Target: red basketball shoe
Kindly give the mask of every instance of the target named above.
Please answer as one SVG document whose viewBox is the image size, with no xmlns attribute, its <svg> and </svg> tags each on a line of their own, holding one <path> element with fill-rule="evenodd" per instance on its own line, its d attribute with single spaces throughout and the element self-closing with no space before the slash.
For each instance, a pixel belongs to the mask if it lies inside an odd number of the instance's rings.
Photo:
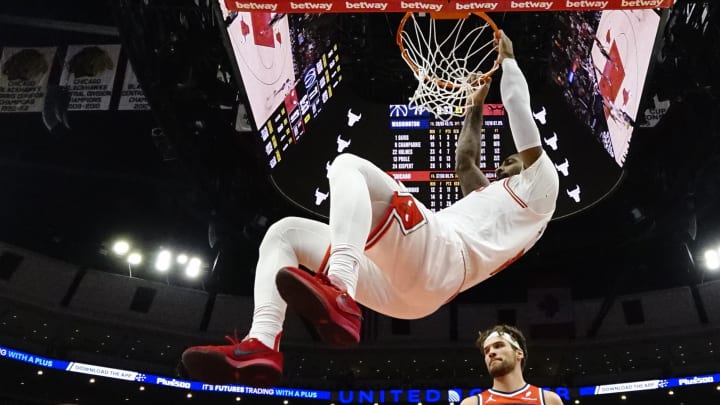
<svg viewBox="0 0 720 405">
<path fill-rule="evenodd" d="M 346 292 L 334 286 L 325 274 L 319 273 L 312 275 L 305 271 L 291 267 L 285 267 L 279 271 L 276 277 L 276 283 L 279 293 L 289 306 L 301 316 L 312 323 L 321 339 L 326 343 L 333 346 L 342 347 L 352 346 L 358 343 L 362 318 L 361 310 L 355 302 Z"/>
<path fill-rule="evenodd" d="M 268 387 L 276 385 L 282 377 L 283 363 L 283 355 L 279 351 L 269 348 L 255 338 L 238 341 L 236 334 L 234 337 L 226 336 L 231 345 L 189 347 L 182 353 L 182 362 L 191 378 L 204 382 L 215 384 L 240 384 L 255 387 Z M 276 340 L 276 348 L 280 336 Z"/>
</svg>

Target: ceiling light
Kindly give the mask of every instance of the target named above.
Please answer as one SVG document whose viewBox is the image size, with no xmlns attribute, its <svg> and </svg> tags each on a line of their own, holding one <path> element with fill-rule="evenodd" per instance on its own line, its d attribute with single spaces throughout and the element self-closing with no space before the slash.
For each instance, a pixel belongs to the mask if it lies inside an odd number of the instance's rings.
<svg viewBox="0 0 720 405">
<path fill-rule="evenodd" d="M 187 265 L 186 270 L 186 274 L 187 276 L 192 278 L 196 277 L 200 274 L 200 270 L 202 262 L 201 262 L 199 258 L 193 257 L 194 258 L 190 259 Z"/>
<path fill-rule="evenodd" d="M 38 370 L 37 373 L 37 375 L 41 375 L 40 376 L 44 374 L 43 371 L 44 370 Z"/>
<path fill-rule="evenodd" d="M 185 254 L 179 254 L 177 257 L 177 263 L 183 265 L 187 263 L 189 259 L 187 255 Z"/>
<path fill-rule="evenodd" d="M 122 256 L 128 253 L 130 246 L 128 242 L 124 240 L 118 240 L 113 244 L 112 249 L 115 254 Z"/>
<path fill-rule="evenodd" d="M 720 253 L 715 248 L 711 250 L 706 250 L 704 256 L 706 265 L 709 270 L 717 270 L 720 266 Z"/>
<path fill-rule="evenodd" d="M 158 253 L 155 263 L 155 268 L 159 271 L 163 272 L 167 271 L 171 267 L 172 259 L 172 253 L 168 250 L 163 250 Z"/>
<path fill-rule="evenodd" d="M 142 261 L 142 256 L 141 254 L 137 252 L 133 252 L 128 256 L 127 261 L 129 264 L 134 265 L 138 265 L 143 262 Z"/>
</svg>

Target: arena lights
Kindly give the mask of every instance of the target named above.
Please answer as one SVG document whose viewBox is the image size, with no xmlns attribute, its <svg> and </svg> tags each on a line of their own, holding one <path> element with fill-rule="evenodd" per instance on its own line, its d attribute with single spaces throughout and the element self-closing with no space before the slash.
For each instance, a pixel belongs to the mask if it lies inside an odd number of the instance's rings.
<svg viewBox="0 0 720 405">
<path fill-rule="evenodd" d="M 175 267 L 182 267 L 186 276 L 192 279 L 199 277 L 203 270 L 203 261 L 198 257 L 191 256 L 186 253 L 179 253 L 175 257 L 171 249 L 162 248 L 154 255 L 153 266 L 156 271 L 160 273 L 167 273 Z M 124 239 L 118 239 L 113 243 L 112 248 L 113 253 L 118 256 L 123 257 L 128 264 L 131 278 L 135 269 L 143 263 L 144 256 L 141 250 L 134 246 L 128 241 Z"/>
<path fill-rule="evenodd" d="M 117 240 L 113 245 L 112 249 L 114 253 L 120 256 L 123 256 L 129 252 L 130 246 L 128 242 L 124 240 Z"/>
<path fill-rule="evenodd" d="M 704 254 L 705 264 L 708 270 L 714 271 L 720 269 L 720 247 L 706 250 Z"/>
<path fill-rule="evenodd" d="M 172 262 L 172 253 L 168 250 L 162 250 L 158 253 L 155 264 L 155 269 L 162 272 L 168 271 L 170 269 Z"/>
<path fill-rule="evenodd" d="M 127 261 L 130 265 L 134 265 L 136 266 L 142 263 L 142 259 L 143 259 L 142 255 L 138 252 L 132 252 L 134 253 L 130 253 L 127 257 Z"/>
<path fill-rule="evenodd" d="M 186 275 L 191 278 L 195 278 L 195 277 L 199 276 L 201 268 L 202 263 L 199 258 L 193 257 L 195 258 L 190 259 L 186 267 Z"/>
</svg>

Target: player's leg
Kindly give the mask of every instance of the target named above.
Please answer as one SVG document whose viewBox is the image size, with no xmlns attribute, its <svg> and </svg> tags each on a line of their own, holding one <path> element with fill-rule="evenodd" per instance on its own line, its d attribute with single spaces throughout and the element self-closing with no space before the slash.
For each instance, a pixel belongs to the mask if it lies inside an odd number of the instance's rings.
<svg viewBox="0 0 720 405">
<path fill-rule="evenodd" d="M 296 267 L 301 264 L 311 269 L 316 269 L 321 265 L 330 241 L 329 227 L 325 224 L 307 219 L 290 217 L 278 221 L 269 228 L 260 246 L 259 259 L 256 269 L 254 293 L 255 306 L 252 325 L 248 334 L 242 341 L 228 337 L 230 345 L 190 347 L 182 354 L 182 362 L 191 377 L 205 382 L 221 384 L 240 383 L 252 386 L 268 386 L 276 384 L 282 376 L 283 358 L 279 350 L 279 342 L 285 317 L 286 305 L 276 289 L 275 278 L 279 270 L 286 266 Z"/>
<path fill-rule="evenodd" d="M 404 187 L 376 166 L 366 160 L 350 154 L 342 154 L 335 159 L 329 172 L 330 192 L 330 211 L 329 222 L 331 235 L 332 249 L 329 261 L 329 277 L 348 291 L 351 297 L 354 297 L 357 282 L 359 261 L 363 254 L 369 233 L 383 218 L 396 191 L 405 191 Z"/>
<path fill-rule="evenodd" d="M 282 219 L 271 226 L 266 233 L 260 246 L 254 288 L 254 309 L 252 326 L 247 337 L 258 339 L 269 347 L 273 347 L 281 331 L 285 316 L 286 304 L 278 292 L 275 281 L 277 272 L 284 267 L 297 267 L 301 264 L 311 270 L 317 271 L 330 244 L 330 233 L 328 225 L 320 222 L 298 217 L 288 217 Z"/>
<path fill-rule="evenodd" d="M 364 256 L 365 245 L 371 230 L 385 215 L 396 191 L 404 191 L 404 187 L 368 161 L 349 154 L 342 154 L 335 159 L 329 172 L 330 186 L 330 237 L 331 251 L 328 263 L 327 276 L 310 277 L 304 272 L 297 269 L 287 268 L 277 273 L 276 281 L 279 293 L 292 309 L 314 325 L 323 341 L 334 346 L 348 346 L 358 343 L 360 335 L 361 312 L 354 300 L 360 270 L 367 273 L 372 268 L 379 275 L 378 284 L 386 281 L 380 270 Z"/>
</svg>

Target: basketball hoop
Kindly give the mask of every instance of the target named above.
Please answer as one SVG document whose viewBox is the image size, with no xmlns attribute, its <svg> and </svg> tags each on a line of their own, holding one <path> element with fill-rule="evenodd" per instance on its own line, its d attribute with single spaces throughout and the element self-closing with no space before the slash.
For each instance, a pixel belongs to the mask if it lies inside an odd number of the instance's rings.
<svg viewBox="0 0 720 405">
<path fill-rule="evenodd" d="M 465 114 L 468 96 L 498 69 L 495 40 L 499 35 L 499 30 L 489 16 L 481 12 L 472 13 L 433 13 L 428 16 L 407 12 L 401 21 L 396 34 L 396 41 L 400 49 L 402 57 L 412 70 L 419 83 L 414 95 L 410 98 L 410 104 L 433 113 L 436 117 L 447 120 L 454 116 L 461 117 Z"/>
</svg>

